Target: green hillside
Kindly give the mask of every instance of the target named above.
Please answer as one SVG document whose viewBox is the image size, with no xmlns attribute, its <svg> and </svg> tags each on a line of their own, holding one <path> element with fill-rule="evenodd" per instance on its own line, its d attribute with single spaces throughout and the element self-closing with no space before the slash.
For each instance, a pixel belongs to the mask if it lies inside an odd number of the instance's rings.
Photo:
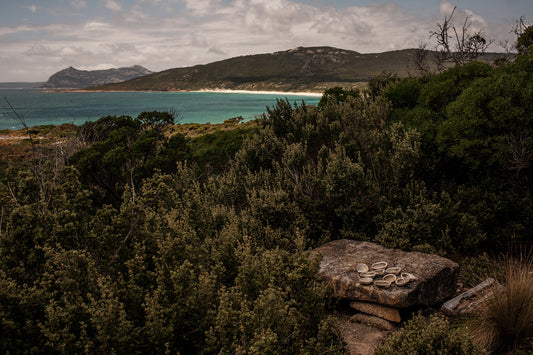
<svg viewBox="0 0 533 355">
<path fill-rule="evenodd" d="M 328 87 L 337 86 L 349 87 L 356 86 L 385 71 L 395 73 L 402 77 L 415 72 L 413 61 L 416 49 L 411 49 L 370 54 L 363 54 L 353 51 L 327 47 L 299 47 L 291 50 L 272 53 L 236 57 L 204 65 L 198 65 L 191 67 L 171 69 L 119 83 L 100 86 L 91 88 L 97 90 L 159 90 L 157 91 L 216 89 L 296 91 L 322 91 Z M 487 54 L 486 59 L 491 60 L 491 56 Z"/>
</svg>

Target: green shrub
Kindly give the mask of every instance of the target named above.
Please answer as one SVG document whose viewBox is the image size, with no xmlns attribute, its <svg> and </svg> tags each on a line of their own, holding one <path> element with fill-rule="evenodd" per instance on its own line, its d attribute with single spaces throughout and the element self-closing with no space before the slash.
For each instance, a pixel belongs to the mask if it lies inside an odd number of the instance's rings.
<svg viewBox="0 0 533 355">
<path fill-rule="evenodd" d="M 358 89 L 351 89 L 345 90 L 341 87 L 334 87 L 328 89 L 324 91 L 323 95 L 317 106 L 320 110 L 321 109 L 325 108 L 328 104 L 333 105 L 338 105 L 344 103 L 348 97 L 357 97 L 361 94 Z"/>
<path fill-rule="evenodd" d="M 422 106 L 430 108 L 438 112 L 447 106 L 446 105 L 453 101 L 476 79 L 489 76 L 494 71 L 489 64 L 480 62 L 473 62 L 462 66 L 457 66 L 436 75 L 431 78 L 428 83 L 422 87 L 420 95 L 419 102 Z"/>
<path fill-rule="evenodd" d="M 490 277 L 491 278 L 499 279 L 499 276 L 503 274 L 502 266 L 499 262 L 484 252 L 483 254 L 473 257 L 466 257 L 461 267 L 461 271 L 458 279 L 467 287 L 472 287 L 476 285 Z"/>
<path fill-rule="evenodd" d="M 418 78 L 406 78 L 394 85 L 389 86 L 384 92 L 383 94 L 386 98 L 390 100 L 394 108 L 414 108 L 417 104 L 421 89 L 421 84 Z"/>
<path fill-rule="evenodd" d="M 485 354 L 484 350 L 472 344 L 472 340 L 465 328 L 453 328 L 447 320 L 441 316 L 431 316 L 428 323 L 423 315 L 419 312 L 401 329 L 390 336 L 385 343 L 375 348 L 374 355 L 401 354 L 407 354 L 411 355 L 418 354 Z"/>
</svg>

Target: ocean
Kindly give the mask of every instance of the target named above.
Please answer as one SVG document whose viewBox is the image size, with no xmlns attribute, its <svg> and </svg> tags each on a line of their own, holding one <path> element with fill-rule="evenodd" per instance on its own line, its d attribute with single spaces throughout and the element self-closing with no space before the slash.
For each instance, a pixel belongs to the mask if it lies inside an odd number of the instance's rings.
<svg viewBox="0 0 533 355">
<path fill-rule="evenodd" d="M 59 125 L 65 123 L 80 125 L 88 121 L 93 121 L 108 115 L 128 115 L 135 118 L 138 114 L 144 111 L 167 111 L 176 113 L 176 123 L 221 123 L 225 120 L 241 116 L 246 120 L 253 119 L 266 112 L 266 107 L 273 107 L 278 99 L 287 99 L 292 103 L 302 104 L 302 100 L 308 105 L 315 105 L 321 100 L 319 96 L 309 96 L 305 94 L 271 93 L 188 92 L 52 92 L 36 89 L 17 89 L 0 87 L 0 129 L 20 129 L 24 127 L 10 108 L 9 103 L 13 106 L 18 115 L 22 116 L 28 127 L 39 125 Z"/>
</svg>

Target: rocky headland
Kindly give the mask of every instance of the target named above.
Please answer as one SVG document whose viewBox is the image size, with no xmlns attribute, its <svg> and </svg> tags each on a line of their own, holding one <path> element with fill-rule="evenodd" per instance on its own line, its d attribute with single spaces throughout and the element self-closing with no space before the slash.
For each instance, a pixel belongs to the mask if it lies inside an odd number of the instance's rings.
<svg viewBox="0 0 533 355">
<path fill-rule="evenodd" d="M 117 83 L 142 76 L 151 74 L 151 71 L 139 65 L 128 67 L 114 68 L 103 70 L 94 70 L 90 71 L 77 69 L 71 66 L 52 75 L 47 82 L 42 85 L 42 88 L 53 89 L 74 89 Z"/>
</svg>

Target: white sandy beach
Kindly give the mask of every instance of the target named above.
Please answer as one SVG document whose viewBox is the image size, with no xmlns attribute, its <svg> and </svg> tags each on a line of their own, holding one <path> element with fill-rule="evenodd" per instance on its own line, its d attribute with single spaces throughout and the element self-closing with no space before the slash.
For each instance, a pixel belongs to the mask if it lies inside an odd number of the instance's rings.
<svg viewBox="0 0 533 355">
<path fill-rule="evenodd" d="M 303 92 L 292 92 L 270 91 L 263 91 L 241 90 L 215 89 L 204 89 L 202 90 L 192 91 L 190 92 L 219 93 L 224 93 L 247 94 L 260 94 L 283 95 L 307 96 L 313 97 L 321 97 L 323 93 Z"/>
<path fill-rule="evenodd" d="M 311 97 L 322 97 L 323 93 L 313 92 L 295 92 L 273 91 L 264 91 L 242 90 L 216 89 L 212 89 L 190 90 L 192 91 L 184 90 L 168 90 L 164 91 L 152 90 L 99 90 L 77 89 L 57 89 L 53 90 L 46 90 L 43 92 L 185 92 L 208 93 L 223 93 L 246 94 L 258 94 L 281 95 L 308 96 Z"/>
</svg>

